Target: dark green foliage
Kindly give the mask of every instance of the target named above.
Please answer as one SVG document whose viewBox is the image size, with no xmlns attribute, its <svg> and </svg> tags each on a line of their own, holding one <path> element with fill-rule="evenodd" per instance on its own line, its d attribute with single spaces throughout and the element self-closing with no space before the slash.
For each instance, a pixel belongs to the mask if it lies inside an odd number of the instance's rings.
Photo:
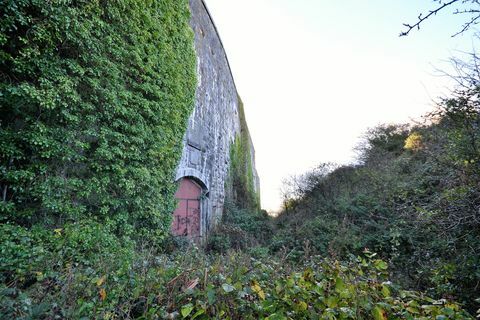
<svg viewBox="0 0 480 320">
<path fill-rule="evenodd" d="M 84 220 L 97 221 L 116 234 L 159 239 L 168 231 L 170 216 L 175 206 L 173 176 L 181 151 L 181 141 L 193 103 L 195 88 L 195 57 L 192 32 L 189 26 L 188 1 L 144 1 L 122 0 L 112 2 L 21 0 L 0 3 L 0 62 L 0 221 L 27 227 L 38 225 L 54 228 Z"/>
<path fill-rule="evenodd" d="M 477 307 L 474 301 L 478 296 L 480 281 L 480 153 L 478 147 L 480 140 L 480 115 L 478 105 L 478 87 L 456 93 L 453 97 L 442 102 L 438 111 L 430 116 L 431 124 L 409 128 L 405 126 L 381 126 L 367 133 L 365 144 L 361 147 L 360 164 L 340 167 L 323 167 L 302 178 L 301 188 L 291 191 L 283 213 L 278 220 L 279 231 L 273 238 L 271 249 L 278 251 L 282 248 L 291 251 L 289 258 L 299 259 L 309 252 L 345 257 L 349 252 L 358 253 L 365 247 L 379 253 L 391 262 L 394 277 L 405 286 L 429 291 L 437 296 L 454 297 L 467 304 L 473 312 Z"/>
<path fill-rule="evenodd" d="M 388 264 L 369 253 L 364 257 L 352 257 L 346 262 L 312 257 L 304 264 L 293 266 L 282 260 L 272 257 L 257 259 L 240 252 L 219 256 L 207 256 L 196 250 L 188 249 L 169 255 L 159 254 L 154 248 L 145 247 L 128 257 L 116 254 L 104 259 L 97 259 L 92 265 L 85 267 L 73 263 L 58 272 L 37 275 L 28 288 L 16 288 L 0 287 L 0 319 L 170 319 L 175 318 L 198 319 L 373 319 L 377 320 L 396 319 L 472 319 L 456 304 L 446 300 L 434 300 L 418 292 L 400 290 L 398 286 L 388 280 Z M 56 264 L 52 258 L 50 265 Z"/>
<path fill-rule="evenodd" d="M 175 206 L 173 177 L 181 152 L 181 142 L 193 104 L 196 84 L 193 34 L 189 25 L 188 1 L 68 1 L 21 0 L 0 2 L 0 169 L 0 318 L 62 318 L 78 319 L 102 312 L 104 298 L 99 288 L 107 288 L 98 280 L 109 274 L 108 294 L 110 306 L 117 304 L 124 292 L 136 292 L 139 269 L 134 264 L 135 250 L 141 250 L 146 244 L 159 243 L 168 231 L 172 212 Z"/>
<path fill-rule="evenodd" d="M 198 286 L 192 291 L 179 292 L 175 303 L 167 312 L 171 315 L 178 313 L 185 318 L 208 319 L 212 318 L 243 319 L 371 319 L 379 320 L 394 319 L 410 319 L 423 317 L 430 319 L 473 319 L 456 305 L 431 299 L 416 292 L 403 291 L 387 280 L 387 264 L 381 260 L 370 258 L 356 258 L 346 263 L 314 257 L 305 265 L 294 267 L 272 258 L 256 260 L 241 254 L 231 254 L 206 266 L 211 280 L 207 284 L 200 281 Z M 190 279 L 201 278 L 206 272 L 197 267 L 185 275 L 183 282 L 188 284 Z"/>
<path fill-rule="evenodd" d="M 206 249 L 211 252 L 224 253 L 231 249 L 238 250 L 245 250 L 249 248 L 258 248 L 258 246 L 265 245 L 269 240 L 273 231 L 272 218 L 264 211 L 252 209 L 243 209 L 239 208 L 234 204 L 227 201 L 225 207 L 221 222 L 209 236 Z"/>
<path fill-rule="evenodd" d="M 94 308 L 101 301 L 96 284 L 99 279 L 108 274 L 111 281 L 117 285 L 118 292 L 108 292 L 112 300 L 118 299 L 121 291 L 132 289 L 133 283 L 129 287 L 126 282 L 134 260 L 134 241 L 122 240 L 104 225 L 93 222 L 66 224 L 63 229 L 47 230 L 41 227 L 26 228 L 4 224 L 0 227 L 1 254 L 0 259 L 0 319 L 75 318 L 94 314 Z M 136 277 L 131 272 L 130 277 Z"/>
<path fill-rule="evenodd" d="M 46 242 L 53 238 L 53 233 L 49 233 L 42 229 L 38 229 L 33 232 L 22 227 L 5 224 L 0 226 L 0 241 L 1 245 L 0 252 L 0 279 L 3 284 L 17 279 L 23 281 L 30 277 L 34 277 L 34 273 L 43 270 L 42 264 L 48 259 L 48 251 Z"/>
</svg>

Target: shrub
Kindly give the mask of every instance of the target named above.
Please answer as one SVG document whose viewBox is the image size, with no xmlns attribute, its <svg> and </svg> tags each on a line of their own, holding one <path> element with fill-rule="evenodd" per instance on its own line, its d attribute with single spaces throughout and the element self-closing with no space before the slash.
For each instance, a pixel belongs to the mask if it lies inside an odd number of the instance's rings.
<svg viewBox="0 0 480 320">
<path fill-rule="evenodd" d="M 434 300 L 418 292 L 401 290 L 387 279 L 388 265 L 371 254 L 364 258 L 354 258 L 346 263 L 314 257 L 304 265 L 294 267 L 271 258 L 259 260 L 238 253 L 220 257 L 204 266 L 205 270 L 195 268 L 187 273 L 182 274 L 182 278 L 175 278 L 176 288 L 174 302 L 168 307 L 161 307 L 159 311 L 166 318 L 178 316 L 190 319 L 228 318 L 235 319 L 413 319 L 421 318 L 430 319 L 473 319 L 456 304 L 445 300 Z M 206 273 L 209 280 L 204 282 Z"/>
<path fill-rule="evenodd" d="M 267 243 L 271 236 L 272 231 L 272 219 L 266 212 L 255 209 L 243 209 L 239 208 L 230 201 L 225 201 L 224 212 L 221 222 L 209 236 L 206 248 L 210 252 L 224 253 L 230 249 L 241 250 Z"/>
<path fill-rule="evenodd" d="M 416 151 L 422 148 L 422 136 L 418 133 L 414 132 L 410 134 L 405 141 L 405 143 L 404 148 L 408 150 Z"/>
<path fill-rule="evenodd" d="M 152 246 L 137 251 L 130 260 L 121 260 L 117 254 L 108 261 L 97 260 L 91 267 L 69 265 L 54 275 L 42 278 L 26 289 L 0 287 L 0 317 L 8 319 L 19 318 L 40 318 L 159 319 L 183 318 L 194 319 L 228 318 L 233 319 L 419 319 L 473 319 L 459 305 L 447 300 L 434 300 L 419 292 L 401 290 L 398 286 L 388 280 L 388 265 L 369 252 L 363 257 L 351 257 L 346 263 L 314 256 L 303 264 L 292 265 L 282 260 L 268 256 L 257 259 L 240 252 L 230 252 L 225 255 L 205 255 L 195 249 L 177 252 L 170 255 L 159 254 Z"/>
<path fill-rule="evenodd" d="M 299 261 L 305 258 L 305 245 L 308 241 L 308 252 L 344 259 L 350 253 L 358 254 L 366 247 L 376 252 L 391 263 L 392 274 L 403 286 L 426 291 L 431 294 L 446 297 L 454 297 L 459 301 L 466 304 L 471 312 L 478 309 L 477 294 L 480 277 L 480 226 L 478 217 L 480 172 L 477 159 L 479 155 L 477 146 L 480 135 L 479 116 L 475 89 L 464 97 L 445 101 L 446 105 L 438 111 L 430 124 L 411 128 L 404 126 L 382 126 L 369 132 L 366 137 L 367 144 L 362 147 L 359 164 L 334 168 L 329 172 L 324 165 L 291 184 L 298 188 L 290 191 L 293 200 L 276 221 L 277 232 L 272 239 L 270 249 L 283 255 L 287 249 L 289 259 Z"/>
</svg>

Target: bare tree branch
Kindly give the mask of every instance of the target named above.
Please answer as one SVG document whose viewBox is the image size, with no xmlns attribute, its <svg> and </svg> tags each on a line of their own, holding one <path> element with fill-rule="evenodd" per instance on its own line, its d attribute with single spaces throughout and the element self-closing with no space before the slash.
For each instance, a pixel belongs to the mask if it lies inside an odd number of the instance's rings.
<svg viewBox="0 0 480 320">
<path fill-rule="evenodd" d="M 419 20 L 413 24 L 405 23 L 403 24 L 406 30 L 401 32 L 399 36 L 407 36 L 411 31 L 415 29 L 419 30 L 424 21 L 430 18 L 446 8 L 453 5 L 462 6 L 469 6 L 466 8 L 457 8 L 452 13 L 456 15 L 470 15 L 468 21 L 464 23 L 459 31 L 451 36 L 454 37 L 463 33 L 468 30 L 472 27 L 480 23 L 480 0 L 452 0 L 448 1 L 438 0 L 433 0 L 439 4 L 435 9 L 428 11 L 428 14 L 422 13 L 421 12 L 417 18 Z"/>
<path fill-rule="evenodd" d="M 442 4 L 441 0 L 440 3 L 442 5 L 433 10 L 429 11 L 429 13 L 425 16 L 423 16 L 423 13 L 419 13 L 418 20 L 415 24 L 411 25 L 404 22 L 404 26 L 408 29 L 407 30 L 400 33 L 400 36 L 407 36 L 410 32 L 411 31 L 416 28 L 418 30 L 419 30 L 422 23 L 433 15 L 435 15 L 439 12 L 443 10 L 445 8 L 461 0 L 452 0 L 450 1 Z"/>
<path fill-rule="evenodd" d="M 471 10 L 458 11 L 458 8 L 457 11 L 453 13 L 456 14 L 474 14 L 477 16 L 471 17 L 470 21 L 469 21 L 463 25 L 461 30 L 453 35 L 452 37 L 454 37 L 465 32 L 466 31 L 471 27 L 478 24 L 480 22 L 478 21 L 480 18 L 480 10 L 476 10 L 470 9 Z"/>
</svg>

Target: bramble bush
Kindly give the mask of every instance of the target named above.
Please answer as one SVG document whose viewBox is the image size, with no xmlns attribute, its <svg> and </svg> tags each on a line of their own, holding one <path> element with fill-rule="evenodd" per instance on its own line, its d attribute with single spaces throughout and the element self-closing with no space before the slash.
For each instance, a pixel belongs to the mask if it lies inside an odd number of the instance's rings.
<svg viewBox="0 0 480 320">
<path fill-rule="evenodd" d="M 224 253 L 231 249 L 240 250 L 245 250 L 265 246 L 269 243 L 273 230 L 273 220 L 266 211 L 260 210 L 246 206 L 246 208 L 239 208 L 237 204 L 227 200 L 224 205 L 224 212 L 221 223 L 214 229 L 208 237 L 206 248 L 208 252 Z"/>
<path fill-rule="evenodd" d="M 158 253 L 154 248 L 145 247 L 129 259 L 120 259 L 118 254 L 107 260 L 98 259 L 91 266 L 83 266 L 72 263 L 55 273 L 38 274 L 36 281 L 27 288 L 3 286 L 0 290 L 0 317 L 5 318 L 29 319 L 33 318 L 120 319 L 281 319 L 472 319 L 459 305 L 445 299 L 434 300 L 418 292 L 402 290 L 388 279 L 388 265 L 367 251 L 362 257 L 352 257 L 345 262 L 314 256 L 302 263 L 294 265 L 270 256 L 259 259 L 253 258 L 248 254 L 231 251 L 224 255 L 206 255 L 194 247 L 167 255 Z"/>
<path fill-rule="evenodd" d="M 378 253 L 391 264 L 392 277 L 403 286 L 422 290 L 439 297 L 452 297 L 468 306 L 469 311 L 473 313 L 478 309 L 478 290 L 480 283 L 480 110 L 478 103 L 478 86 L 455 90 L 451 98 L 442 100 L 437 110 L 428 116 L 426 124 L 413 126 L 399 125 L 380 126 L 368 132 L 365 137 L 365 143 L 359 149 L 359 162 L 348 166 L 333 166 L 325 165 L 296 181 L 291 181 L 284 210 L 276 222 L 276 231 L 270 244 L 271 251 L 288 250 L 292 252 L 288 258 L 295 260 L 304 256 L 305 241 L 309 243 L 309 251 L 314 254 L 329 255 L 342 259 L 350 253 L 357 254 L 366 248 Z"/>
</svg>

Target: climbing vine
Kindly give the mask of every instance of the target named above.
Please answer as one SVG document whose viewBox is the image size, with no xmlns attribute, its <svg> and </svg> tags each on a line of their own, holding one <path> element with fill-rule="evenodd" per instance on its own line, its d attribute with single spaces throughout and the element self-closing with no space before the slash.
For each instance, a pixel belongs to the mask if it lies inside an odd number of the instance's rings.
<svg viewBox="0 0 480 320">
<path fill-rule="evenodd" d="M 259 192 L 256 188 L 255 183 L 254 167 L 252 151 L 252 145 L 244 111 L 243 103 L 239 96 L 238 100 L 238 104 L 240 123 L 240 131 L 235 138 L 235 140 L 230 147 L 230 158 L 229 179 L 227 183 L 231 185 L 231 200 L 238 208 L 253 209 L 260 209 L 260 197 Z"/>
<path fill-rule="evenodd" d="M 161 238 L 170 225 L 170 214 L 175 207 L 173 176 L 181 151 L 181 142 L 193 104 L 196 84 L 193 33 L 189 26 L 188 0 L 142 1 L 131 0 L 99 1 L 90 0 L 76 1 L 17 0 L 0 2 L 0 184 L 0 223 L 18 225 L 29 228 L 39 224 L 53 228 L 86 220 L 97 220 L 118 235 L 148 236 L 154 239 Z"/>
</svg>

